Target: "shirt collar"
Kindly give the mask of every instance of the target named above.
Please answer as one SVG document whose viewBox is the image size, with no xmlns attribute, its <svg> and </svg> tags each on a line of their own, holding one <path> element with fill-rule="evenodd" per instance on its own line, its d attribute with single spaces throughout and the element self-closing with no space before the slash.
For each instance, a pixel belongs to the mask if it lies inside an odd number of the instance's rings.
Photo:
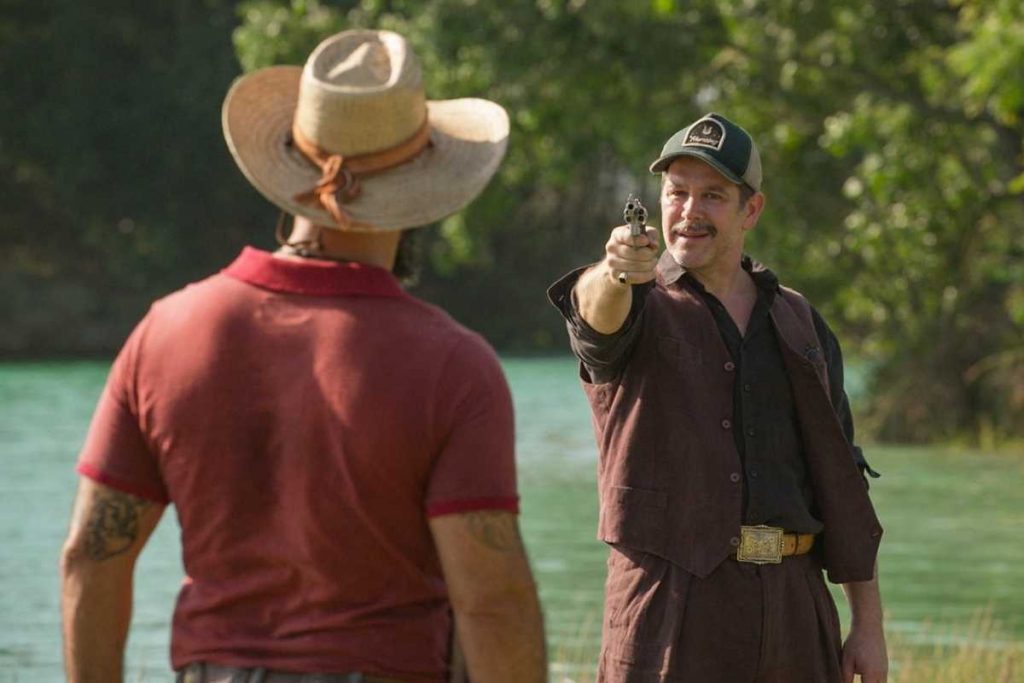
<svg viewBox="0 0 1024 683">
<path fill-rule="evenodd" d="M 699 291 L 704 291 L 703 285 L 674 259 L 667 248 L 662 254 L 657 265 L 657 271 L 663 284 L 669 286 L 674 284 L 686 276 L 685 281 L 695 285 Z M 759 290 L 773 292 L 778 289 L 779 283 L 777 276 L 762 264 L 744 254 L 741 259 L 741 267 L 748 272 Z"/>
<path fill-rule="evenodd" d="M 338 296 L 353 295 L 387 297 L 399 297 L 405 294 L 394 275 L 386 269 L 356 262 L 340 262 L 308 258 L 295 259 L 279 258 L 268 252 L 245 246 L 237 259 L 221 272 L 228 276 L 264 289 L 283 293 L 316 296 Z"/>
</svg>

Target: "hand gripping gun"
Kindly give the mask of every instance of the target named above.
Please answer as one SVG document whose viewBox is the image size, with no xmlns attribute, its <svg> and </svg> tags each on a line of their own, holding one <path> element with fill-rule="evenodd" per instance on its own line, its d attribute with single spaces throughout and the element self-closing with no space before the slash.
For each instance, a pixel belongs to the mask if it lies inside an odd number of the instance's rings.
<svg viewBox="0 0 1024 683">
<path fill-rule="evenodd" d="M 647 210 L 640 201 L 638 197 L 631 193 L 628 197 L 626 201 L 623 213 L 623 219 L 630 227 L 630 236 L 635 237 L 645 234 L 647 215 Z M 627 281 L 627 273 L 621 271 L 618 275 L 618 281 L 624 285 Z"/>
</svg>

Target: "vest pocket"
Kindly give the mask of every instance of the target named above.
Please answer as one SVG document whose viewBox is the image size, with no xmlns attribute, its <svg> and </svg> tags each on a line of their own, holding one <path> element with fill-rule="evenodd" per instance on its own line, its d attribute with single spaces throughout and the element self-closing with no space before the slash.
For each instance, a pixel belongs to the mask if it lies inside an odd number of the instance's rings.
<svg viewBox="0 0 1024 683">
<path fill-rule="evenodd" d="M 703 355 L 700 349 L 688 342 L 676 337 L 662 335 L 658 336 L 658 351 L 662 360 L 679 370 L 685 371 L 703 364 Z"/>
</svg>

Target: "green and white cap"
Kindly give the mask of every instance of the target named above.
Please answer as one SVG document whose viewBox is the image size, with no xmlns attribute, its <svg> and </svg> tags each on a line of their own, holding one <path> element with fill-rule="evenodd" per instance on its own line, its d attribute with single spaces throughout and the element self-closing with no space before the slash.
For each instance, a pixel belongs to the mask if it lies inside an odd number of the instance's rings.
<svg viewBox="0 0 1024 683">
<path fill-rule="evenodd" d="M 759 153 L 751 137 L 744 129 L 717 113 L 709 113 L 675 134 L 664 144 L 660 157 L 649 166 L 652 173 L 660 173 L 666 170 L 673 161 L 682 156 L 691 156 L 705 161 L 733 182 L 746 185 L 756 191 L 760 191 L 762 180 L 762 167 Z"/>
</svg>

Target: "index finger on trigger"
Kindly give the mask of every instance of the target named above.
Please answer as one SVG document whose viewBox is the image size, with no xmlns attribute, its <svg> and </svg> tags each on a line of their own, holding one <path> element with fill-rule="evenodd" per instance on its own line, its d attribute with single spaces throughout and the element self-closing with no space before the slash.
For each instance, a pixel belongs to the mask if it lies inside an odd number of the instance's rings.
<svg viewBox="0 0 1024 683">
<path fill-rule="evenodd" d="M 621 225 L 614 227 L 611 233 L 611 239 L 617 243 L 631 246 L 631 242 L 630 227 L 627 225 Z"/>
<path fill-rule="evenodd" d="M 653 235 L 649 228 L 644 234 L 629 236 L 629 245 L 634 248 L 638 249 L 650 247 L 656 244 L 656 236 L 654 233 Z"/>
</svg>

